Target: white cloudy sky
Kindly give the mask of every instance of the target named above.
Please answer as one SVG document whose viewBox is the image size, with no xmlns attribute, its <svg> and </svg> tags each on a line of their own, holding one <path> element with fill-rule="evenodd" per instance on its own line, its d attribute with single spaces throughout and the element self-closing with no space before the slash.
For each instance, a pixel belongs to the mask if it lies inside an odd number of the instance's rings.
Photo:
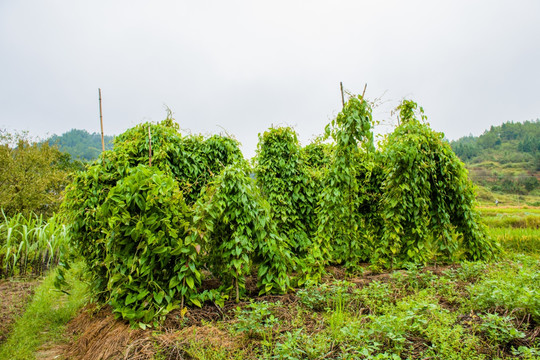
<svg viewBox="0 0 540 360">
<path fill-rule="evenodd" d="M 366 1 L 275 0 L 271 1 L 172 1 L 160 0 L 146 1 L 0 0 L 0 128 L 29 131 L 34 135 L 60 134 L 73 128 L 84 128 L 91 132 L 99 132 L 98 87 L 102 88 L 105 134 L 117 134 L 143 121 L 158 121 L 165 117 L 164 103 L 171 108 L 181 127 L 196 133 L 218 133 L 224 129 L 242 142 L 245 156 L 252 157 L 259 134 L 272 125 L 289 125 L 295 127 L 305 145 L 341 109 L 339 82 L 343 81 L 346 89 L 359 94 L 368 83 L 366 95 L 370 100 L 382 96 L 383 103 L 375 110 L 376 118 L 388 125 L 394 123 L 390 111 L 404 97 L 412 98 L 423 106 L 433 128 L 453 139 L 472 133 L 478 135 L 491 126 L 507 121 L 521 121 L 540 118 L 540 0 Z"/>
</svg>

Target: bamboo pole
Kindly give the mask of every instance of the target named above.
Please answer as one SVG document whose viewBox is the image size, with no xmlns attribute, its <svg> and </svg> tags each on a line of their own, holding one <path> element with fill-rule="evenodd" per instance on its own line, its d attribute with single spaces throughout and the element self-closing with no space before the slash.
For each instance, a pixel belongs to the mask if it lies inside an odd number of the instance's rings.
<svg viewBox="0 0 540 360">
<path fill-rule="evenodd" d="M 340 83 L 341 96 L 342 100 L 342 107 L 344 107 L 344 94 L 343 85 L 341 81 Z"/>
<path fill-rule="evenodd" d="M 102 109 L 102 103 L 101 94 L 101 90 L 102 89 L 98 88 L 99 96 L 99 104 L 100 116 L 101 134 L 102 149 L 103 153 L 105 151 L 104 136 L 103 126 Z"/>
<path fill-rule="evenodd" d="M 362 95 L 362 103 L 364 100 L 364 96 L 366 91 L 367 85 L 367 83 L 365 83 L 365 84 Z"/>
<path fill-rule="evenodd" d="M 152 149 L 151 134 L 150 125 L 148 128 L 149 150 L 149 166 L 151 166 L 152 156 Z"/>
<path fill-rule="evenodd" d="M 235 282 L 236 298 L 236 303 L 240 302 L 239 301 L 239 288 L 238 277 L 239 275 L 237 270 L 237 277 L 235 278 Z"/>
</svg>

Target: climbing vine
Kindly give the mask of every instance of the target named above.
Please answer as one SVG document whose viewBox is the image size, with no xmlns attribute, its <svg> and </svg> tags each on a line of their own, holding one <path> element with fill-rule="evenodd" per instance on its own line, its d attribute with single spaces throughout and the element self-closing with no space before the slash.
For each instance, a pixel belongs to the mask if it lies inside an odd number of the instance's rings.
<svg viewBox="0 0 540 360">
<path fill-rule="evenodd" d="M 169 118 L 158 124 L 142 124 L 128 130 L 116 138 L 113 150 L 104 152 L 97 161 L 76 176 L 67 189 L 62 209 L 71 226 L 71 243 L 76 253 L 85 261 L 95 297 L 112 305 L 114 311 L 133 322 L 140 321 L 145 324 L 164 315 L 173 308 L 187 304 L 201 305 L 201 300 L 214 296 L 210 293 L 198 294 L 197 287 L 201 280 L 197 249 L 202 245 L 189 242 L 192 226 L 193 204 L 204 187 L 228 165 L 242 158 L 237 141 L 217 135 L 207 139 L 200 136 L 182 136 L 173 120 Z"/>
<path fill-rule="evenodd" d="M 320 274 L 323 255 L 315 238 L 317 226 L 317 219 L 316 210 L 321 182 L 320 173 L 306 164 L 306 158 L 298 141 L 296 133 L 290 127 L 270 128 L 260 137 L 257 151 L 255 171 L 257 182 L 263 195 L 271 206 L 272 219 L 275 223 L 279 234 L 286 239 L 296 259 L 296 270 L 299 274 L 297 282 L 301 283 L 318 278 Z M 313 156 L 313 161 L 324 159 L 324 151 L 320 151 L 317 158 Z"/>
<path fill-rule="evenodd" d="M 401 123 L 382 145 L 382 161 L 385 173 L 382 185 L 381 213 L 384 223 L 380 236 L 381 240 L 375 252 L 377 259 L 384 263 L 404 263 L 408 262 L 425 263 L 436 258 L 452 260 L 461 247 L 469 259 L 479 260 L 491 258 L 496 251 L 496 246 L 487 239 L 474 209 L 475 197 L 473 188 L 463 164 L 453 152 L 448 143 L 443 140 L 443 134 L 434 132 L 425 122 L 426 118 L 422 108 L 418 108 L 417 104 L 406 99 L 398 108 Z"/>
<path fill-rule="evenodd" d="M 174 179 L 144 164 L 128 170 L 128 175 L 117 183 L 101 206 L 99 215 L 103 222 L 107 221 L 105 250 L 107 257 L 102 261 L 108 273 L 106 289 L 108 294 L 108 300 L 116 313 L 129 320 L 140 319 L 146 324 L 165 315 L 173 309 L 179 307 L 184 301 L 201 306 L 200 302 L 197 298 L 196 288 L 202 279 L 197 267 L 197 255 L 201 245 L 190 241 L 188 234 L 191 224 L 191 214 Z"/>
<path fill-rule="evenodd" d="M 260 135 L 253 168 L 244 160 L 237 141 L 223 136 L 182 135 L 171 117 L 158 124 L 144 123 L 128 130 L 116 138 L 113 150 L 105 152 L 67 187 L 62 210 L 71 225 L 71 246 L 86 264 L 93 292 L 97 300 L 109 303 L 118 315 L 142 327 L 155 323 L 173 309 L 189 305 L 202 306 L 205 300 L 220 304 L 228 297 L 238 300 L 247 293 L 246 278 L 256 274 L 259 294 L 284 293 L 291 287 L 318 281 L 329 263 L 340 263 L 353 269 L 363 262 L 370 262 L 377 267 L 394 267 L 412 263 L 454 261 L 462 256 L 475 260 L 492 258 L 499 249 L 486 236 L 475 210 L 474 191 L 463 165 L 440 134 L 430 128 L 421 108 L 408 99 L 399 106 L 400 124 L 377 148 L 374 143 L 371 105 L 361 96 L 351 96 L 335 119 L 327 126 L 325 136 L 304 147 L 300 146 L 296 133 L 289 127 L 272 128 Z M 220 280 L 220 288 L 201 291 L 205 275 Z"/>
<path fill-rule="evenodd" d="M 222 280 L 224 292 L 234 293 L 236 302 L 245 290 L 245 277 L 251 273 L 254 266 L 258 267 L 258 282 L 260 293 L 284 293 L 289 286 L 289 273 L 292 266 L 291 256 L 287 243 L 278 235 L 275 224 L 271 221 L 269 204 L 261 195 L 253 179 L 249 176 L 250 170 L 246 163 L 240 162 L 226 168 L 211 184 L 197 203 L 194 215 L 196 231 L 194 239 L 201 238 L 205 244 L 206 262 L 210 265 L 212 272 Z"/>
<path fill-rule="evenodd" d="M 372 195 L 366 192 L 366 186 L 371 180 L 371 173 L 374 167 L 374 155 L 375 151 L 371 129 L 372 118 L 370 105 L 360 96 L 352 96 L 337 117 L 326 129 L 326 134 L 334 140 L 335 146 L 329 169 L 325 178 L 318 215 L 318 236 L 329 251 L 329 261 L 353 266 L 361 261 L 369 259 L 370 250 L 368 233 L 366 231 L 365 204 Z"/>
</svg>

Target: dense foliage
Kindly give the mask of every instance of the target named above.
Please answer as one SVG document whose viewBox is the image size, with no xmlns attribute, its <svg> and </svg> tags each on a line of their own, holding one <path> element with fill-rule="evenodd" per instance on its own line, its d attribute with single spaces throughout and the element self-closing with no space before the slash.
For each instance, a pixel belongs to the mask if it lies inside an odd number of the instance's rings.
<svg viewBox="0 0 540 360">
<path fill-rule="evenodd" d="M 343 262 L 349 266 L 353 266 L 360 262 L 369 260 L 371 251 L 370 240 L 372 215 L 376 215 L 376 210 L 370 205 L 376 205 L 376 200 L 372 198 L 377 192 L 378 188 L 371 188 L 372 174 L 375 164 L 375 150 L 371 128 L 372 124 L 371 107 L 360 95 L 359 97 L 351 97 L 337 117 L 326 129 L 327 136 L 331 136 L 335 143 L 335 149 L 330 160 L 329 171 L 325 174 L 318 215 L 318 236 L 329 250 L 330 262 Z"/>
<path fill-rule="evenodd" d="M 33 213 L 51 216 L 58 208 L 62 199 L 62 192 L 69 179 L 69 174 L 77 166 L 70 161 L 70 156 L 59 151 L 56 147 L 34 141 L 25 134 L 11 134 L 0 130 L 0 207 L 9 216 L 14 216 L 19 213 L 29 216 Z"/>
<path fill-rule="evenodd" d="M 236 301 L 245 289 L 245 277 L 251 273 L 254 265 L 258 265 L 258 273 L 260 293 L 283 293 L 289 288 L 289 273 L 292 266 L 292 260 L 287 243 L 280 237 L 270 216 L 270 208 L 267 202 L 261 195 L 249 173 L 248 165 L 240 162 L 229 166 L 212 182 L 204 195 L 199 200 L 195 209 L 195 226 L 197 230 L 193 241 L 203 240 L 206 259 L 214 274 L 222 280 L 224 291 L 229 292 L 234 289 Z"/>
<path fill-rule="evenodd" d="M 87 170 L 78 174 L 67 190 L 63 209 L 70 223 L 73 236 L 72 244 L 85 261 L 91 275 L 94 292 L 98 298 L 108 301 L 119 314 L 132 321 L 141 319 L 145 324 L 185 302 L 200 305 L 196 289 L 201 280 L 196 261 L 198 253 L 196 245 L 191 246 L 189 234 L 192 224 L 192 205 L 200 190 L 219 168 L 228 165 L 241 155 L 236 142 L 230 139 L 216 136 L 208 139 L 198 136 L 182 136 L 172 119 L 168 119 L 159 124 L 142 124 L 128 130 L 116 138 L 113 150 L 104 152 Z"/>
<path fill-rule="evenodd" d="M 492 126 L 481 135 L 477 137 L 470 135 L 451 142 L 452 148 L 459 157 L 464 160 L 473 160 L 477 157 L 488 156 L 487 150 L 492 149 L 501 148 L 505 142 L 516 141 L 516 150 L 523 153 L 535 155 L 540 151 L 540 119 L 533 121 L 526 121 L 522 123 L 506 122 L 499 126 Z M 511 161 L 510 154 L 505 154 L 506 158 L 502 161 Z"/>
<path fill-rule="evenodd" d="M 60 151 L 70 154 L 72 158 L 87 162 L 95 161 L 98 158 L 102 151 L 101 135 L 98 133 L 90 133 L 86 130 L 72 129 L 71 130 L 61 135 L 53 135 L 45 142 L 52 146 L 57 146 Z M 104 135 L 105 150 L 111 150 L 113 146 L 113 136 Z"/>
<path fill-rule="evenodd" d="M 443 134 L 434 132 L 424 121 L 425 117 L 421 108 L 416 116 L 417 105 L 413 102 L 405 100 L 399 107 L 401 124 L 386 140 L 381 149 L 385 171 L 384 179 L 382 185 L 381 214 L 384 219 L 380 242 L 376 250 L 376 257 L 385 261 L 423 263 L 433 259 L 453 259 L 457 254 L 458 247 L 462 248 L 468 258 L 476 260 L 490 258 L 496 250 L 491 242 L 487 240 L 479 222 L 479 217 L 474 208 L 475 202 L 475 195 L 463 164 L 452 151 L 449 145 L 443 141 Z"/>
<path fill-rule="evenodd" d="M 106 152 L 85 171 L 78 174 L 67 190 L 63 209 L 70 223 L 73 236 L 72 244 L 89 268 L 95 296 L 111 304 L 115 312 L 133 322 L 140 321 L 142 326 L 185 304 L 201 305 L 206 300 L 218 301 L 223 293 L 234 288 L 239 299 L 245 276 L 257 269 L 261 293 L 285 292 L 289 285 L 288 274 L 293 263 L 286 244 L 278 234 L 271 219 L 268 205 L 259 192 L 235 140 L 220 136 L 182 136 L 178 131 L 178 127 L 170 118 L 159 124 L 141 124 L 116 137 L 114 149 Z M 200 291 L 201 270 L 206 267 L 212 270 L 212 275 L 222 280 L 220 291 Z"/>
<path fill-rule="evenodd" d="M 201 304 L 193 297 L 196 293 L 196 284 L 200 284 L 201 276 L 195 265 L 197 253 L 196 244 L 191 243 L 188 231 L 191 224 L 190 213 L 176 182 L 170 176 L 142 164 L 128 170 L 128 175 L 117 183 L 101 206 L 99 216 L 108 223 L 104 229 L 106 238 L 105 247 L 106 256 L 103 263 L 108 275 L 106 289 L 113 309 L 127 319 L 141 319 L 147 324 L 160 315 L 164 315 L 177 306 L 186 298 L 192 303 Z"/>
<path fill-rule="evenodd" d="M 292 128 L 272 128 L 261 134 L 253 169 L 244 160 L 235 140 L 225 137 L 182 136 L 171 117 L 158 124 L 141 124 L 116 137 L 115 146 L 77 176 L 67 191 L 63 209 L 72 225 L 72 243 L 90 270 L 94 292 L 99 299 L 108 301 L 119 315 L 142 326 L 158 319 L 176 307 L 192 304 L 199 306 L 205 301 L 220 303 L 231 294 L 237 301 L 246 291 L 246 277 L 257 273 L 259 293 L 284 293 L 289 287 L 319 282 L 326 265 L 341 263 L 353 269 L 366 262 L 372 263 L 376 269 L 422 263 L 450 261 L 462 258 L 481 260 L 492 257 L 497 249 L 486 237 L 474 209 L 474 192 L 464 167 L 440 134 L 430 129 L 413 101 L 404 101 L 399 108 L 401 124 L 377 149 L 373 140 L 371 105 L 360 96 L 350 98 L 338 116 L 326 129 L 326 137 L 302 148 Z M 203 273 L 220 281 L 220 286 L 202 291 Z"/>
<path fill-rule="evenodd" d="M 321 183 L 321 172 L 314 169 L 325 157 L 323 147 L 309 149 L 311 154 L 305 154 L 298 141 L 296 133 L 291 128 L 283 127 L 270 129 L 260 136 L 257 152 L 255 172 L 258 186 L 270 205 L 272 213 L 272 219 L 275 223 L 279 234 L 284 237 L 292 250 L 300 277 L 298 281 L 303 282 L 310 279 L 320 269 L 322 255 L 320 247 L 316 241 L 317 219 L 316 210 Z"/>
</svg>

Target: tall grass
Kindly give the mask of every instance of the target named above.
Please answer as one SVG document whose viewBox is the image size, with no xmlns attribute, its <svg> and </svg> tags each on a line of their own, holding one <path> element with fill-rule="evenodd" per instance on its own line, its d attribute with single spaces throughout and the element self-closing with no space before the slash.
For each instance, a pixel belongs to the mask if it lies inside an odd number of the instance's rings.
<svg viewBox="0 0 540 360">
<path fill-rule="evenodd" d="M 502 216 L 512 214 L 522 216 L 535 215 L 540 216 L 540 208 L 534 207 L 507 207 L 501 206 L 495 207 L 492 206 L 488 207 L 479 207 L 478 209 L 483 216 Z"/>
<path fill-rule="evenodd" d="M 62 254 L 66 249 L 68 238 L 68 229 L 57 214 L 46 220 L 42 216 L 32 215 L 25 217 L 21 213 L 9 218 L 1 210 L 0 227 L 0 278 L 5 277 L 34 275 L 39 276 L 53 266 L 57 265 Z"/>
<path fill-rule="evenodd" d="M 529 254 L 537 257 L 540 253 L 540 208 L 517 208 L 491 207 L 489 208 L 479 208 L 483 221 L 488 227 L 488 235 L 500 243 L 505 250 L 512 253 L 516 253 Z"/>
<path fill-rule="evenodd" d="M 511 215 L 503 214 L 505 215 L 490 216 L 486 216 L 483 220 L 486 225 L 491 228 L 507 228 L 536 229 L 540 228 L 540 215 L 527 215 L 523 216 L 515 215 Z"/>
<path fill-rule="evenodd" d="M 498 241 L 506 251 L 525 254 L 536 255 L 540 255 L 540 229 L 520 228 L 490 228 L 488 231 L 488 235 Z"/>
</svg>

